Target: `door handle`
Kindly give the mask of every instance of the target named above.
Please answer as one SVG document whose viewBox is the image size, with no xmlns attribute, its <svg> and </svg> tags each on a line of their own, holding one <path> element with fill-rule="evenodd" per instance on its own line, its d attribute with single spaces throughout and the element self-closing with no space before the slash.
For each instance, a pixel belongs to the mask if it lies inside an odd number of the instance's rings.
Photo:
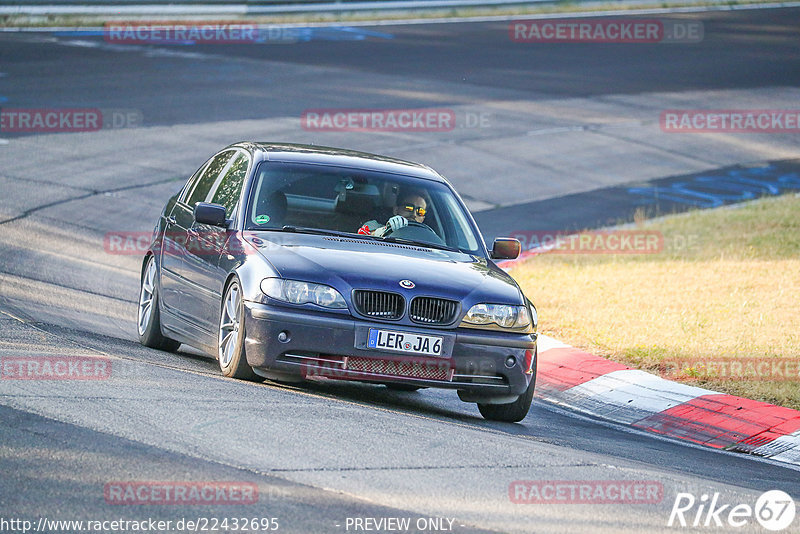
<svg viewBox="0 0 800 534">
<path fill-rule="evenodd" d="M 171 215 L 166 218 L 166 222 L 173 225 L 177 222 L 175 217 Z"/>
</svg>

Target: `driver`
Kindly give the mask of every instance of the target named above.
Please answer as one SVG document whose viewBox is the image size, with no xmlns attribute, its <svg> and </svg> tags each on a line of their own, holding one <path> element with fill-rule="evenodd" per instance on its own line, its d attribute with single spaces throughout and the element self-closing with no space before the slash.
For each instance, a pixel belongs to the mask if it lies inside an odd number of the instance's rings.
<svg viewBox="0 0 800 534">
<path fill-rule="evenodd" d="M 394 215 L 389 219 L 385 225 L 381 225 L 377 220 L 372 220 L 365 223 L 358 231 L 359 234 L 367 234 L 382 237 L 388 233 L 393 232 L 408 225 L 409 221 L 413 221 L 419 223 L 423 223 L 425 218 L 427 204 L 424 198 L 418 192 L 410 192 L 398 197 L 399 202 L 393 209 Z"/>
</svg>

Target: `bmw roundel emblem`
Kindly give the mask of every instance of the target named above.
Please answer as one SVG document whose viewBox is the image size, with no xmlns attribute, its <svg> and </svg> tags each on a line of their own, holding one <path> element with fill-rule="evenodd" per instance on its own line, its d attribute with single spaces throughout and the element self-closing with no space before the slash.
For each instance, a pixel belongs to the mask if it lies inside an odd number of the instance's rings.
<svg viewBox="0 0 800 534">
<path fill-rule="evenodd" d="M 413 289 L 415 286 L 414 282 L 410 280 L 404 279 L 399 282 L 400 286 L 406 289 Z"/>
</svg>

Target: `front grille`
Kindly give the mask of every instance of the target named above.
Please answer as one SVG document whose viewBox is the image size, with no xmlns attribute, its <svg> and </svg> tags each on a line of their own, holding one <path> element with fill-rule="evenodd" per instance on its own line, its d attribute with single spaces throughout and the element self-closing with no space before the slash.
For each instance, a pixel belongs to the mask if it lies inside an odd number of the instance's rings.
<svg viewBox="0 0 800 534">
<path fill-rule="evenodd" d="M 404 312 L 405 302 L 403 296 L 398 294 L 379 291 L 363 290 L 356 290 L 354 293 L 354 304 L 357 311 L 361 314 L 372 318 L 395 320 L 401 318 Z"/>
<path fill-rule="evenodd" d="M 434 380 L 449 380 L 452 375 L 448 361 L 419 359 L 407 360 L 389 360 L 353 357 L 347 359 L 346 369 L 350 371 L 356 371 L 374 375 L 393 376 Z"/>
<path fill-rule="evenodd" d="M 412 299 L 409 318 L 414 322 L 432 325 L 443 325 L 451 323 L 455 318 L 459 307 L 458 302 L 444 299 L 428 297 L 419 297 Z"/>
<path fill-rule="evenodd" d="M 342 356 L 325 354 L 296 352 L 297 353 L 285 353 L 278 358 L 279 361 L 293 364 L 299 366 L 303 377 L 307 379 L 324 378 L 342 380 L 380 380 L 385 377 L 392 377 L 446 381 L 452 381 L 454 371 L 451 367 L 450 361 L 445 359 L 413 358 L 386 359 Z"/>
</svg>

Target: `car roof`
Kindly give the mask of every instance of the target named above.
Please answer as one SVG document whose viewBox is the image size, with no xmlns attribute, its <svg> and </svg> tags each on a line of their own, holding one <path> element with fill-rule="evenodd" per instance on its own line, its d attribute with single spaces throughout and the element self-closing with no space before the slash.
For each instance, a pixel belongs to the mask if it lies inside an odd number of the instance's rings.
<svg viewBox="0 0 800 534">
<path fill-rule="evenodd" d="M 446 183 L 445 179 L 435 171 L 426 165 L 375 154 L 345 149 L 324 146 L 283 143 L 261 142 L 241 142 L 230 146 L 240 148 L 250 151 L 255 156 L 261 155 L 264 160 L 331 165 L 344 167 L 406 175 Z"/>
</svg>

